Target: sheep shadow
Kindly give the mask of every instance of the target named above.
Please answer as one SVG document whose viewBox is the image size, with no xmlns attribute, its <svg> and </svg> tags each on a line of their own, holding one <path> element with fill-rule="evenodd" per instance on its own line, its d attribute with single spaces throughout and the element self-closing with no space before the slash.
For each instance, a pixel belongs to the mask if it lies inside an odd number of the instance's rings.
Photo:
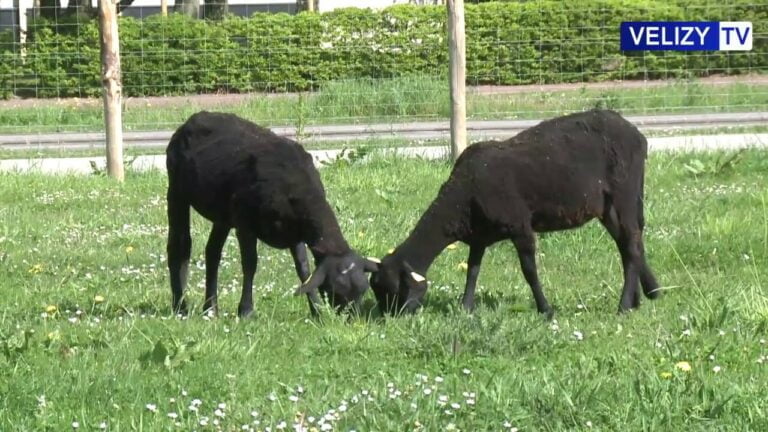
<svg viewBox="0 0 768 432">
<path fill-rule="evenodd" d="M 516 295 L 502 295 L 491 293 L 477 293 L 475 297 L 475 308 L 473 312 L 468 312 L 463 308 L 460 297 L 455 297 L 436 295 L 427 297 L 422 308 L 443 316 L 449 316 L 461 313 L 476 313 L 480 311 L 496 312 L 502 309 L 504 313 L 519 314 L 538 314 L 535 304 L 532 299 L 526 298 Z M 541 316 L 545 321 L 549 321 L 560 312 L 560 308 L 552 304 L 553 313 Z"/>
</svg>

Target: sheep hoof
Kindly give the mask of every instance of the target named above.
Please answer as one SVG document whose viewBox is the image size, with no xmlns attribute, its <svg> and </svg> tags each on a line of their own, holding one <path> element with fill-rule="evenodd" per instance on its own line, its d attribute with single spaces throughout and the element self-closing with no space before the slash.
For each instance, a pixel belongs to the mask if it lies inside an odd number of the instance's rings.
<svg viewBox="0 0 768 432">
<path fill-rule="evenodd" d="M 620 315 L 624 315 L 632 312 L 640 306 L 632 305 L 620 305 L 617 313 Z"/>
<path fill-rule="evenodd" d="M 238 317 L 242 319 L 245 319 L 250 318 L 254 315 L 254 311 L 252 306 L 244 307 L 240 306 L 242 307 L 238 307 Z"/>
<path fill-rule="evenodd" d="M 186 304 L 187 303 L 183 301 L 179 304 L 174 306 L 173 309 L 174 315 L 184 317 L 188 316 L 188 309 Z"/>
</svg>

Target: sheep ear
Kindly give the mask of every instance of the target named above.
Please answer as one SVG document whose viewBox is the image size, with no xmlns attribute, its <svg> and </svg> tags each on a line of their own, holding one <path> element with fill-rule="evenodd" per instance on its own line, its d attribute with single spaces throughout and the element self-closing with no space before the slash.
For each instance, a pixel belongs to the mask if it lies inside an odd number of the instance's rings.
<svg viewBox="0 0 768 432">
<path fill-rule="evenodd" d="M 379 266 L 382 262 L 377 258 L 373 257 L 369 257 L 364 260 L 364 270 L 367 272 L 375 272 L 379 270 Z"/>
<path fill-rule="evenodd" d="M 412 271 L 411 273 L 410 271 L 410 276 L 417 282 L 423 282 L 427 279 L 426 278 L 418 273 Z"/>
<path fill-rule="evenodd" d="M 318 266 L 307 281 L 297 288 L 293 295 L 307 294 L 316 290 L 322 284 L 326 277 L 326 271 L 324 266 Z"/>
</svg>

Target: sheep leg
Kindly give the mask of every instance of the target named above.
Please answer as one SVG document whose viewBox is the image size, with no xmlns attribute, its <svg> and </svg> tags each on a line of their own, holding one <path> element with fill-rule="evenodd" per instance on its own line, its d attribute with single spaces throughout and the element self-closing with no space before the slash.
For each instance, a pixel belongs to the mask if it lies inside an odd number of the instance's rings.
<svg viewBox="0 0 768 432">
<path fill-rule="evenodd" d="M 257 239 L 254 233 L 247 229 L 237 229 L 236 233 L 240 248 L 243 277 L 242 293 L 238 308 L 238 316 L 242 318 L 250 316 L 253 312 L 253 298 L 252 291 L 254 276 L 257 268 L 258 260 L 256 245 L 257 245 Z"/>
<path fill-rule="evenodd" d="M 464 309 L 469 312 L 473 311 L 475 307 L 475 292 L 476 284 L 479 274 L 481 263 L 485 250 L 485 246 L 471 245 L 470 248 L 468 262 L 468 267 L 465 290 L 462 302 Z"/>
<path fill-rule="evenodd" d="M 621 230 L 618 217 L 615 208 L 609 203 L 604 212 L 603 216 L 600 220 L 606 230 L 614 240 L 621 255 L 622 261 L 622 265 L 625 270 L 625 281 L 626 279 L 626 269 L 627 255 L 625 252 L 627 249 L 623 242 L 621 234 Z M 635 293 L 631 301 L 632 307 L 639 307 L 639 294 Z"/>
<path fill-rule="evenodd" d="M 643 292 L 647 298 L 652 299 L 658 298 L 661 292 L 659 289 L 659 285 L 651 269 L 647 262 L 644 246 L 644 242 L 642 238 L 642 234 L 644 230 L 645 223 L 643 207 L 642 190 L 642 185 L 641 190 L 637 200 L 638 206 L 638 224 L 641 235 L 639 242 L 640 261 L 641 265 L 640 270 L 640 280 Z"/>
<path fill-rule="evenodd" d="M 640 217 L 621 217 L 630 214 L 632 209 L 618 208 L 611 204 L 606 209 L 601 222 L 614 239 L 621 255 L 624 280 L 619 308 L 619 313 L 624 312 L 638 307 L 640 303 L 640 295 L 638 291 L 638 286 L 644 266 L 642 239 L 641 240 L 642 231 L 639 225 Z"/>
<path fill-rule="evenodd" d="M 537 273 L 535 257 L 535 238 L 532 232 L 522 235 L 513 237 L 513 242 L 517 251 L 522 271 L 525 278 L 532 290 L 538 312 L 545 314 L 548 318 L 552 316 L 553 312 L 548 302 L 543 293 Z"/>
<path fill-rule="evenodd" d="M 186 315 L 188 311 L 186 302 L 183 297 L 187 282 L 189 270 L 189 262 L 191 251 L 190 220 L 190 207 L 188 203 L 177 200 L 169 191 L 168 198 L 168 219 L 169 225 L 167 249 L 168 259 L 168 267 L 170 275 L 170 282 L 172 293 L 172 304 L 174 313 Z"/>
<path fill-rule="evenodd" d="M 215 222 L 209 235 L 208 241 L 206 245 L 205 254 L 206 268 L 205 297 L 203 307 L 203 312 L 217 314 L 218 310 L 217 297 L 218 273 L 222 250 L 230 230 L 230 227 L 224 224 Z"/>
<path fill-rule="evenodd" d="M 641 285 L 644 293 L 646 297 L 652 300 L 658 298 L 661 293 L 659 289 L 659 285 L 653 273 L 648 264 L 646 259 L 643 238 L 638 239 L 639 246 L 641 267 L 639 272 Z"/>
<path fill-rule="evenodd" d="M 621 301 L 619 307 L 619 312 L 623 312 L 635 308 L 639 306 L 639 293 L 637 289 L 639 278 L 639 249 L 638 244 L 639 232 L 628 227 L 622 227 L 619 237 L 619 246 L 622 258 L 622 262 L 624 270 L 624 285 L 622 291 Z"/>
<path fill-rule="evenodd" d="M 639 307 L 640 301 L 639 292 L 637 292 L 638 274 L 642 275 L 642 266 L 638 266 L 636 262 L 640 261 L 637 256 L 642 254 L 642 245 L 640 241 L 635 241 L 635 247 L 631 243 L 631 230 L 622 228 L 615 207 L 609 205 L 606 209 L 602 218 L 600 219 L 602 224 L 614 240 L 620 252 L 625 280 L 619 309 L 620 312 Z M 633 248 L 638 252 L 635 254 L 631 253 Z"/>
<path fill-rule="evenodd" d="M 291 252 L 294 262 L 295 268 L 302 284 L 310 278 L 310 272 L 309 263 L 307 257 L 306 245 L 301 242 L 291 247 Z M 316 289 L 307 294 L 310 310 L 312 316 L 318 316 L 319 314 L 317 307 L 320 303 L 320 299 Z"/>
</svg>

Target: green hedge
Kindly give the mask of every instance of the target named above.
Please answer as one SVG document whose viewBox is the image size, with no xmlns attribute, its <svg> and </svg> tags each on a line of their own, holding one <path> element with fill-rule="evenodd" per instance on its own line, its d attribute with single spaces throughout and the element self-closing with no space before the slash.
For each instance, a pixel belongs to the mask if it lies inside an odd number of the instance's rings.
<svg viewBox="0 0 768 432">
<path fill-rule="evenodd" d="M 256 14 L 249 18 L 229 17 L 220 21 L 195 20 L 178 15 L 140 19 L 120 18 L 121 57 L 125 95 L 134 96 L 226 92 L 309 90 L 331 80 L 392 77 L 416 74 L 435 76 L 446 71 L 448 58 L 445 37 L 445 7 L 400 5 L 378 12 L 365 9 L 345 9 L 323 14 Z M 466 6 L 467 56 L 467 80 L 469 84 L 515 84 L 596 81 L 612 79 L 647 79 L 745 73 L 768 67 L 765 36 L 756 35 L 752 53 L 700 52 L 619 52 L 619 22 L 635 20 L 749 20 L 756 24 L 768 22 L 768 5 L 748 0 L 735 0 L 726 5 L 710 0 L 586 0 L 580 1 L 492 2 Z M 98 26 L 96 22 L 51 24 L 40 20 L 31 25 L 26 55 L 22 60 L 18 46 L 8 35 L 0 35 L 0 97 L 28 93 L 39 97 L 94 96 L 100 94 Z"/>
</svg>

